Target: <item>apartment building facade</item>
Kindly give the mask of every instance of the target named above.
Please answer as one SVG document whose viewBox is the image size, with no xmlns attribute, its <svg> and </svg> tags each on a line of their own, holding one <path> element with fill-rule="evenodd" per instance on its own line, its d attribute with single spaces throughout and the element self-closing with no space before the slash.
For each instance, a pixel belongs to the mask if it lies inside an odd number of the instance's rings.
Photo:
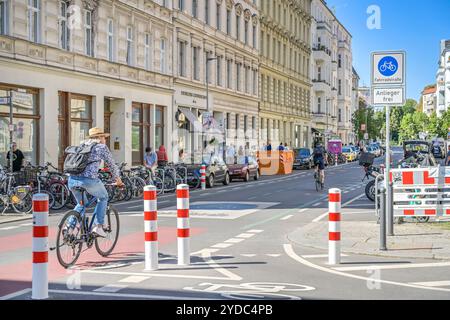
<svg viewBox="0 0 450 320">
<path fill-rule="evenodd" d="M 89 128 L 95 126 L 103 128 L 112 134 L 108 142 L 116 161 L 126 161 L 129 165 L 142 163 L 144 149 L 148 146 L 156 147 L 167 142 L 171 133 L 173 113 L 171 108 L 173 92 L 172 61 L 172 45 L 173 33 L 171 10 L 168 1 L 158 1 L 137 0 L 133 1 L 89 0 L 55 1 L 45 0 L 1 0 L 0 69 L 0 96 L 8 95 L 11 90 L 21 92 L 22 98 L 13 105 L 15 130 L 14 139 L 29 162 L 42 163 L 46 161 L 62 164 L 65 146 L 77 144 L 86 139 Z M 9 146 L 9 106 L 0 106 L 0 151 L 2 163 Z"/>
<path fill-rule="evenodd" d="M 450 40 L 442 40 L 440 48 L 439 67 L 437 74 L 437 88 L 436 95 L 437 113 L 439 117 L 442 113 L 450 109 Z"/>
<path fill-rule="evenodd" d="M 426 87 L 422 92 L 422 112 L 426 114 L 427 116 L 431 116 L 433 113 L 437 111 L 437 89 L 436 84 L 432 86 Z"/>
<path fill-rule="evenodd" d="M 176 114 L 175 123 L 179 130 L 173 146 L 184 152 L 186 162 L 191 161 L 197 163 L 201 160 L 202 153 L 225 154 L 229 150 L 251 153 L 256 152 L 258 141 L 259 64 L 258 59 L 260 25 L 258 11 L 258 1 L 240 0 L 180 0 L 173 3 L 175 52 L 174 56 L 175 80 L 174 107 Z M 206 116 L 209 120 L 207 129 L 203 126 L 206 121 Z"/>
<path fill-rule="evenodd" d="M 272 1 L 261 1 L 260 6 L 261 21 L 260 70 L 261 74 L 260 121 L 260 147 L 270 141 L 274 148 L 281 143 L 286 143 L 292 147 L 311 147 L 311 111 L 310 107 L 311 97 L 310 61 L 311 57 L 311 0 L 295 0 L 289 1 L 276 0 Z"/>
</svg>

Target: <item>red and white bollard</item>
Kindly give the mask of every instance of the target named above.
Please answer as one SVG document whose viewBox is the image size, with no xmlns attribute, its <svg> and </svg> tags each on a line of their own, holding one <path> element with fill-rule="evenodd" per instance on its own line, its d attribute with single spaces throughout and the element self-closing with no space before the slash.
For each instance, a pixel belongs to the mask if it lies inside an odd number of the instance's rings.
<svg viewBox="0 0 450 320">
<path fill-rule="evenodd" d="M 155 186 L 144 186 L 144 221 L 145 243 L 145 270 L 158 270 L 158 237 L 157 214 L 157 192 Z"/>
<path fill-rule="evenodd" d="M 189 186 L 185 184 L 177 185 L 177 235 L 178 257 L 178 265 L 190 265 L 190 235 L 189 212 Z"/>
<path fill-rule="evenodd" d="M 202 164 L 201 167 L 200 171 L 201 177 L 201 190 L 206 190 L 206 165 Z"/>
<path fill-rule="evenodd" d="M 338 154 L 336 154 L 335 157 L 335 166 L 338 166 Z"/>
<path fill-rule="evenodd" d="M 340 228 L 341 214 L 341 189 L 330 189 L 329 192 L 329 246 L 328 261 L 330 265 L 340 264 L 341 248 L 340 249 L 341 232 Z"/>
<path fill-rule="evenodd" d="M 32 299 L 48 299 L 48 248 L 49 250 L 48 241 L 48 223 L 49 203 L 48 194 L 35 194 L 32 199 L 33 205 L 33 237 L 32 248 L 33 252 L 32 281 Z"/>
</svg>

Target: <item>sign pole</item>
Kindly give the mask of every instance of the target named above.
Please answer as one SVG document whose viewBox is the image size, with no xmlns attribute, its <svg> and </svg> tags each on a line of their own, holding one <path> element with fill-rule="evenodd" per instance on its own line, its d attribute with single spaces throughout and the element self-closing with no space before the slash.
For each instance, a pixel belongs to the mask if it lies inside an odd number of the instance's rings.
<svg viewBox="0 0 450 320">
<path fill-rule="evenodd" d="M 390 107 L 386 105 L 386 156 L 385 169 L 386 167 L 385 174 L 385 180 L 386 200 L 384 204 L 386 205 L 385 212 L 387 217 L 386 222 L 389 230 L 393 230 L 393 223 L 391 205 L 390 205 L 392 200 L 391 195 L 391 189 L 390 191 L 391 186 L 389 182 L 390 178 L 390 159 L 391 161 L 390 151 Z"/>
<path fill-rule="evenodd" d="M 10 90 L 10 97 L 9 101 L 10 111 L 9 127 L 10 135 L 10 154 L 9 161 L 10 171 L 12 174 L 13 170 L 13 163 L 14 159 L 13 146 L 13 134 L 14 130 L 13 119 L 13 92 L 14 91 Z"/>
</svg>

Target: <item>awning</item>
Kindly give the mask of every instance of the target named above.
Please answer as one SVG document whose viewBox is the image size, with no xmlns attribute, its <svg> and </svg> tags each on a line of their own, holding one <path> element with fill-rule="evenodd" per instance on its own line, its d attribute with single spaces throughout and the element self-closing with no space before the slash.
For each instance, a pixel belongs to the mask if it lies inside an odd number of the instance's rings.
<svg viewBox="0 0 450 320">
<path fill-rule="evenodd" d="M 192 113 L 190 109 L 182 107 L 179 107 L 179 110 L 184 114 L 191 124 L 193 124 L 194 128 L 194 132 L 200 133 L 204 130 L 202 130 L 202 125 L 201 123 L 196 116 Z"/>
</svg>

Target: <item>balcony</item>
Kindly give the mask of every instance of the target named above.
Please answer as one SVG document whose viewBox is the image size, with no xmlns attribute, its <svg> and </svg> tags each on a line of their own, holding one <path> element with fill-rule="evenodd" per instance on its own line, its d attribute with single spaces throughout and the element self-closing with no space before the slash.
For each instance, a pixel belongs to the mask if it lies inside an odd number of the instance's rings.
<svg viewBox="0 0 450 320">
<path fill-rule="evenodd" d="M 331 121 L 328 120 L 327 122 L 327 114 L 324 112 L 314 112 L 312 113 L 313 119 L 313 121 L 318 124 L 326 124 Z"/>
<path fill-rule="evenodd" d="M 339 41 L 338 43 L 338 47 L 341 49 L 345 49 L 349 51 L 351 51 L 350 46 L 348 42 L 344 40 L 345 41 Z"/>
<path fill-rule="evenodd" d="M 325 29 L 331 33 L 332 31 L 332 29 L 330 25 L 325 21 L 318 21 L 317 24 L 317 28 L 318 30 L 322 30 Z"/>
<path fill-rule="evenodd" d="M 330 62 L 331 60 L 331 50 L 326 47 L 322 45 L 323 46 L 315 46 L 312 48 L 313 52 L 313 59 L 314 59 L 318 62 L 326 62 L 324 61 Z"/>
<path fill-rule="evenodd" d="M 322 92 L 326 93 L 330 92 L 331 86 L 329 83 L 324 80 L 318 80 L 314 79 L 313 81 L 312 79 L 313 85 L 313 90 L 317 92 Z"/>
</svg>

